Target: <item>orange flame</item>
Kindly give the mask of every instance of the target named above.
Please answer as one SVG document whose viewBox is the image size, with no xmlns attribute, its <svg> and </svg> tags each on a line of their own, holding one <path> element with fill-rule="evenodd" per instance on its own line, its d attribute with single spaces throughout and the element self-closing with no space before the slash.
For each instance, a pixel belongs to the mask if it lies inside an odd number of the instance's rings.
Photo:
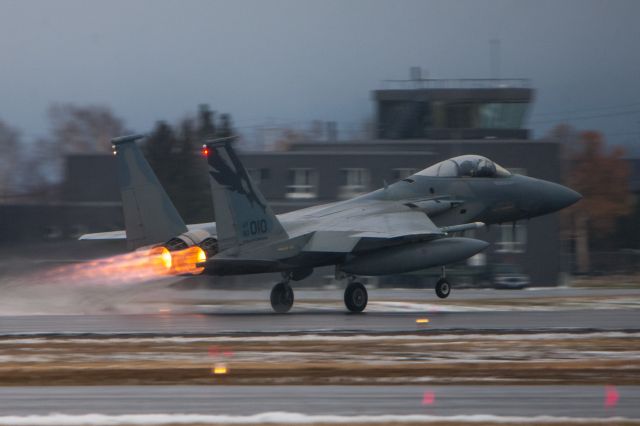
<svg viewBox="0 0 640 426">
<path fill-rule="evenodd" d="M 170 273 L 173 263 L 171 252 L 165 247 L 159 246 L 161 247 L 156 247 L 150 250 L 148 254 L 149 260 L 153 268 L 157 269 L 159 273 L 165 272 Z"/>
<path fill-rule="evenodd" d="M 206 255 L 203 249 L 198 246 L 193 246 L 183 250 L 171 252 L 172 262 L 172 272 L 176 274 L 184 274 L 199 275 L 204 271 L 204 267 L 195 266 L 199 263 L 206 261 Z"/>
<path fill-rule="evenodd" d="M 118 284 L 147 281 L 173 275 L 197 275 L 204 271 L 204 267 L 196 267 L 197 263 L 206 261 L 206 255 L 203 249 L 197 246 L 193 246 L 183 250 L 171 252 L 166 247 L 155 247 L 151 249 L 141 250 L 133 252 L 61 267 L 55 269 L 46 274 L 44 278 L 50 281 L 63 281 L 69 283 L 85 283 Z"/>
</svg>

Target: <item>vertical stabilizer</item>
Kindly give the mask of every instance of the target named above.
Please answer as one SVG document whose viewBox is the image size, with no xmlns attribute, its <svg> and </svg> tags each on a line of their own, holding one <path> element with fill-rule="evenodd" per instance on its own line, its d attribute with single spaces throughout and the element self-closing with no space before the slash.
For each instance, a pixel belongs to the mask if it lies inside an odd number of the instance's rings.
<svg viewBox="0 0 640 426">
<path fill-rule="evenodd" d="M 248 174 L 231 145 L 233 137 L 207 142 L 204 147 L 204 152 L 207 157 L 215 212 L 218 243 L 220 251 L 231 249 L 239 250 L 245 245 L 252 243 L 282 240 L 289 237 L 286 232 Z"/>
<path fill-rule="evenodd" d="M 130 249 L 164 242 L 187 231 L 187 227 L 137 145 L 136 140 L 143 138 L 143 135 L 130 135 L 111 140 L 115 151 L 116 165 L 123 206 L 127 242 Z"/>
</svg>

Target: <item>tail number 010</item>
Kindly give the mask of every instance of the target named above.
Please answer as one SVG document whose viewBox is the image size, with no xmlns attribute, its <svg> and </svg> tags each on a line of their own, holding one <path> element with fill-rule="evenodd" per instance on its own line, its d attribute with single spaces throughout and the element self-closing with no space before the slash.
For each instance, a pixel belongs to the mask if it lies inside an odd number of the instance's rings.
<svg viewBox="0 0 640 426">
<path fill-rule="evenodd" d="M 263 234 L 267 233 L 267 222 L 264 218 L 260 220 L 255 220 L 249 221 L 249 229 L 250 235 L 254 235 Z"/>
</svg>

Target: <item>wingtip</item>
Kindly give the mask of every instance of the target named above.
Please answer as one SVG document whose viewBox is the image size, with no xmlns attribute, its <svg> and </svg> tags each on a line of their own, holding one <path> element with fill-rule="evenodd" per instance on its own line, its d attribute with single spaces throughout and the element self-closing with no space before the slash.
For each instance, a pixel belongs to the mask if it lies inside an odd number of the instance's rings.
<svg viewBox="0 0 640 426">
<path fill-rule="evenodd" d="M 221 138 L 205 140 L 203 144 L 204 145 L 208 147 L 218 147 L 223 146 L 234 141 L 234 140 L 238 139 L 238 135 L 234 135 L 230 136 Z"/>
</svg>

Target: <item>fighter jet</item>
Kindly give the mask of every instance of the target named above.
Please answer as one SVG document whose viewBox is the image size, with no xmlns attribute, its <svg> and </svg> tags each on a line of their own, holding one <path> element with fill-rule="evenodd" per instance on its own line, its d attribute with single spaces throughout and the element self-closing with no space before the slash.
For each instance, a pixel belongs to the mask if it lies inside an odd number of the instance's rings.
<svg viewBox="0 0 640 426">
<path fill-rule="evenodd" d="M 336 278 L 347 281 L 344 297 L 345 307 L 352 312 L 363 312 L 368 302 L 367 290 L 357 277 L 397 274 L 441 266 L 441 276 L 435 286 L 437 297 L 449 297 L 451 286 L 447 280 L 445 266 L 469 258 L 489 246 L 485 241 L 457 236 L 461 232 L 491 224 L 515 222 L 551 213 L 573 204 L 581 198 L 580 194 L 559 184 L 511 173 L 491 160 L 478 155 L 463 155 L 440 162 L 399 181 L 369 193 L 347 200 L 276 215 L 250 177 L 235 151 L 232 138 L 205 141 L 202 151 L 207 160 L 216 222 L 190 225 L 185 224 L 136 144 L 141 134 L 113 139 L 113 144 L 124 211 L 125 231 L 83 235 L 81 239 L 126 239 L 130 248 L 160 250 L 168 268 L 176 268 L 188 262 L 199 273 L 220 276 L 279 272 L 283 279 L 272 288 L 270 299 L 273 311 L 287 313 L 295 302 L 291 283 L 308 277 L 316 267 L 335 266 Z"/>
</svg>

